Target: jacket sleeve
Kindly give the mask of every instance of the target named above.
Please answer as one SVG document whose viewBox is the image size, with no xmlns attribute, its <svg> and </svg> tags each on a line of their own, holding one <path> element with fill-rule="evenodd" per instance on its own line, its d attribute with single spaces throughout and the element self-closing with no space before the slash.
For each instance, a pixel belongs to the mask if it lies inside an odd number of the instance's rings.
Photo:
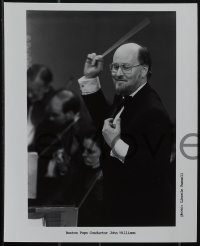
<svg viewBox="0 0 200 246">
<path fill-rule="evenodd" d="M 109 117 L 110 107 L 103 94 L 102 90 L 98 90 L 97 92 L 91 94 L 85 95 L 82 96 L 85 103 L 97 129 L 102 129 L 103 125 L 105 119 Z"/>
<path fill-rule="evenodd" d="M 162 163 L 169 163 L 170 159 L 171 150 L 172 132 L 170 121 L 167 115 L 163 112 L 155 109 L 151 111 L 142 115 L 138 121 L 131 124 L 131 122 L 127 128 L 127 132 L 122 135 L 122 138 L 129 146 L 128 152 L 125 158 L 124 164 L 134 166 L 134 164 L 139 165 L 145 169 L 148 164 L 150 169 L 154 169 L 159 170 Z"/>
</svg>

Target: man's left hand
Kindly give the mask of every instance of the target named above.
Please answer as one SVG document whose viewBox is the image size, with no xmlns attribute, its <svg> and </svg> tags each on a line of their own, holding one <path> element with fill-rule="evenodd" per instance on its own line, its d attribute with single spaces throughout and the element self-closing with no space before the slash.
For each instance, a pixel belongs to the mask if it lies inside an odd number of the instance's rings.
<svg viewBox="0 0 200 246">
<path fill-rule="evenodd" d="M 104 139 L 111 149 L 113 148 L 116 142 L 120 137 L 121 130 L 120 119 L 121 118 L 117 119 L 116 124 L 111 123 L 113 122 L 113 118 L 109 118 L 104 121 L 104 124 L 102 132 Z"/>
</svg>

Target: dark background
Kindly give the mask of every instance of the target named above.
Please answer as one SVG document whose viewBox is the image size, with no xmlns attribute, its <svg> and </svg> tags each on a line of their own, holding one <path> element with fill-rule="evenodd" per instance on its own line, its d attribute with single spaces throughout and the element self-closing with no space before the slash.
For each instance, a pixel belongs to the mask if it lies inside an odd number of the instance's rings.
<svg viewBox="0 0 200 246">
<path fill-rule="evenodd" d="M 146 17 L 150 18 L 151 23 L 146 27 L 131 38 L 128 41 L 137 43 L 148 48 L 151 53 L 153 62 L 151 84 L 159 94 L 171 117 L 174 122 L 176 114 L 176 12 L 131 12 L 110 11 L 106 12 L 98 11 L 27 11 L 27 33 L 30 38 L 28 52 L 31 57 L 31 63 L 41 63 L 47 65 L 52 71 L 54 75 L 54 87 L 58 88 L 66 86 L 70 89 L 74 90 L 79 93 L 79 87 L 77 81 L 83 74 L 83 67 L 85 59 L 88 53 L 94 53 L 101 54 L 139 23 Z M 109 69 L 109 63 L 111 63 L 114 50 L 110 54 L 105 57 L 105 63 L 104 70 L 101 76 L 101 83 L 106 97 L 111 103 L 114 93 L 114 89 Z"/>
</svg>

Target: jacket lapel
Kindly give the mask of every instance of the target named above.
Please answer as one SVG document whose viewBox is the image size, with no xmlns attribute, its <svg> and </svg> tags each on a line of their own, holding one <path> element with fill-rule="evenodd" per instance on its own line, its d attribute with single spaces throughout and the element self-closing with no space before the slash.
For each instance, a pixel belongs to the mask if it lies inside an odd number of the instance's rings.
<svg viewBox="0 0 200 246">
<path fill-rule="evenodd" d="M 120 117 L 121 118 L 121 122 L 126 124 L 127 122 L 131 120 L 131 121 L 136 117 L 139 112 L 140 114 L 140 108 L 142 104 L 144 99 L 147 95 L 145 95 L 149 92 L 150 88 L 149 84 L 147 83 L 142 89 L 138 91 L 138 93 L 133 96 L 134 97 L 129 96 L 129 101 L 128 99 L 124 106 L 124 109 Z"/>
</svg>

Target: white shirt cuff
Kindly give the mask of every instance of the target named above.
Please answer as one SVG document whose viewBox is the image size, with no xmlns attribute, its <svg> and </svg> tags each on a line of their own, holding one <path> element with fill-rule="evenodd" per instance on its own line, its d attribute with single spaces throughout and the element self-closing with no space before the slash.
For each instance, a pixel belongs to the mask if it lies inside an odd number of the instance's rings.
<svg viewBox="0 0 200 246">
<path fill-rule="evenodd" d="M 92 78 L 88 78 L 84 76 L 82 77 L 78 80 L 78 81 L 82 95 L 86 95 L 94 93 L 98 91 L 101 87 L 100 82 L 98 77 Z"/>
<path fill-rule="evenodd" d="M 124 142 L 123 140 L 119 139 L 118 139 L 115 144 L 113 148 L 110 153 L 110 156 L 114 157 L 118 159 L 123 163 L 124 163 L 125 159 L 126 156 L 128 151 L 129 145 Z"/>
</svg>

